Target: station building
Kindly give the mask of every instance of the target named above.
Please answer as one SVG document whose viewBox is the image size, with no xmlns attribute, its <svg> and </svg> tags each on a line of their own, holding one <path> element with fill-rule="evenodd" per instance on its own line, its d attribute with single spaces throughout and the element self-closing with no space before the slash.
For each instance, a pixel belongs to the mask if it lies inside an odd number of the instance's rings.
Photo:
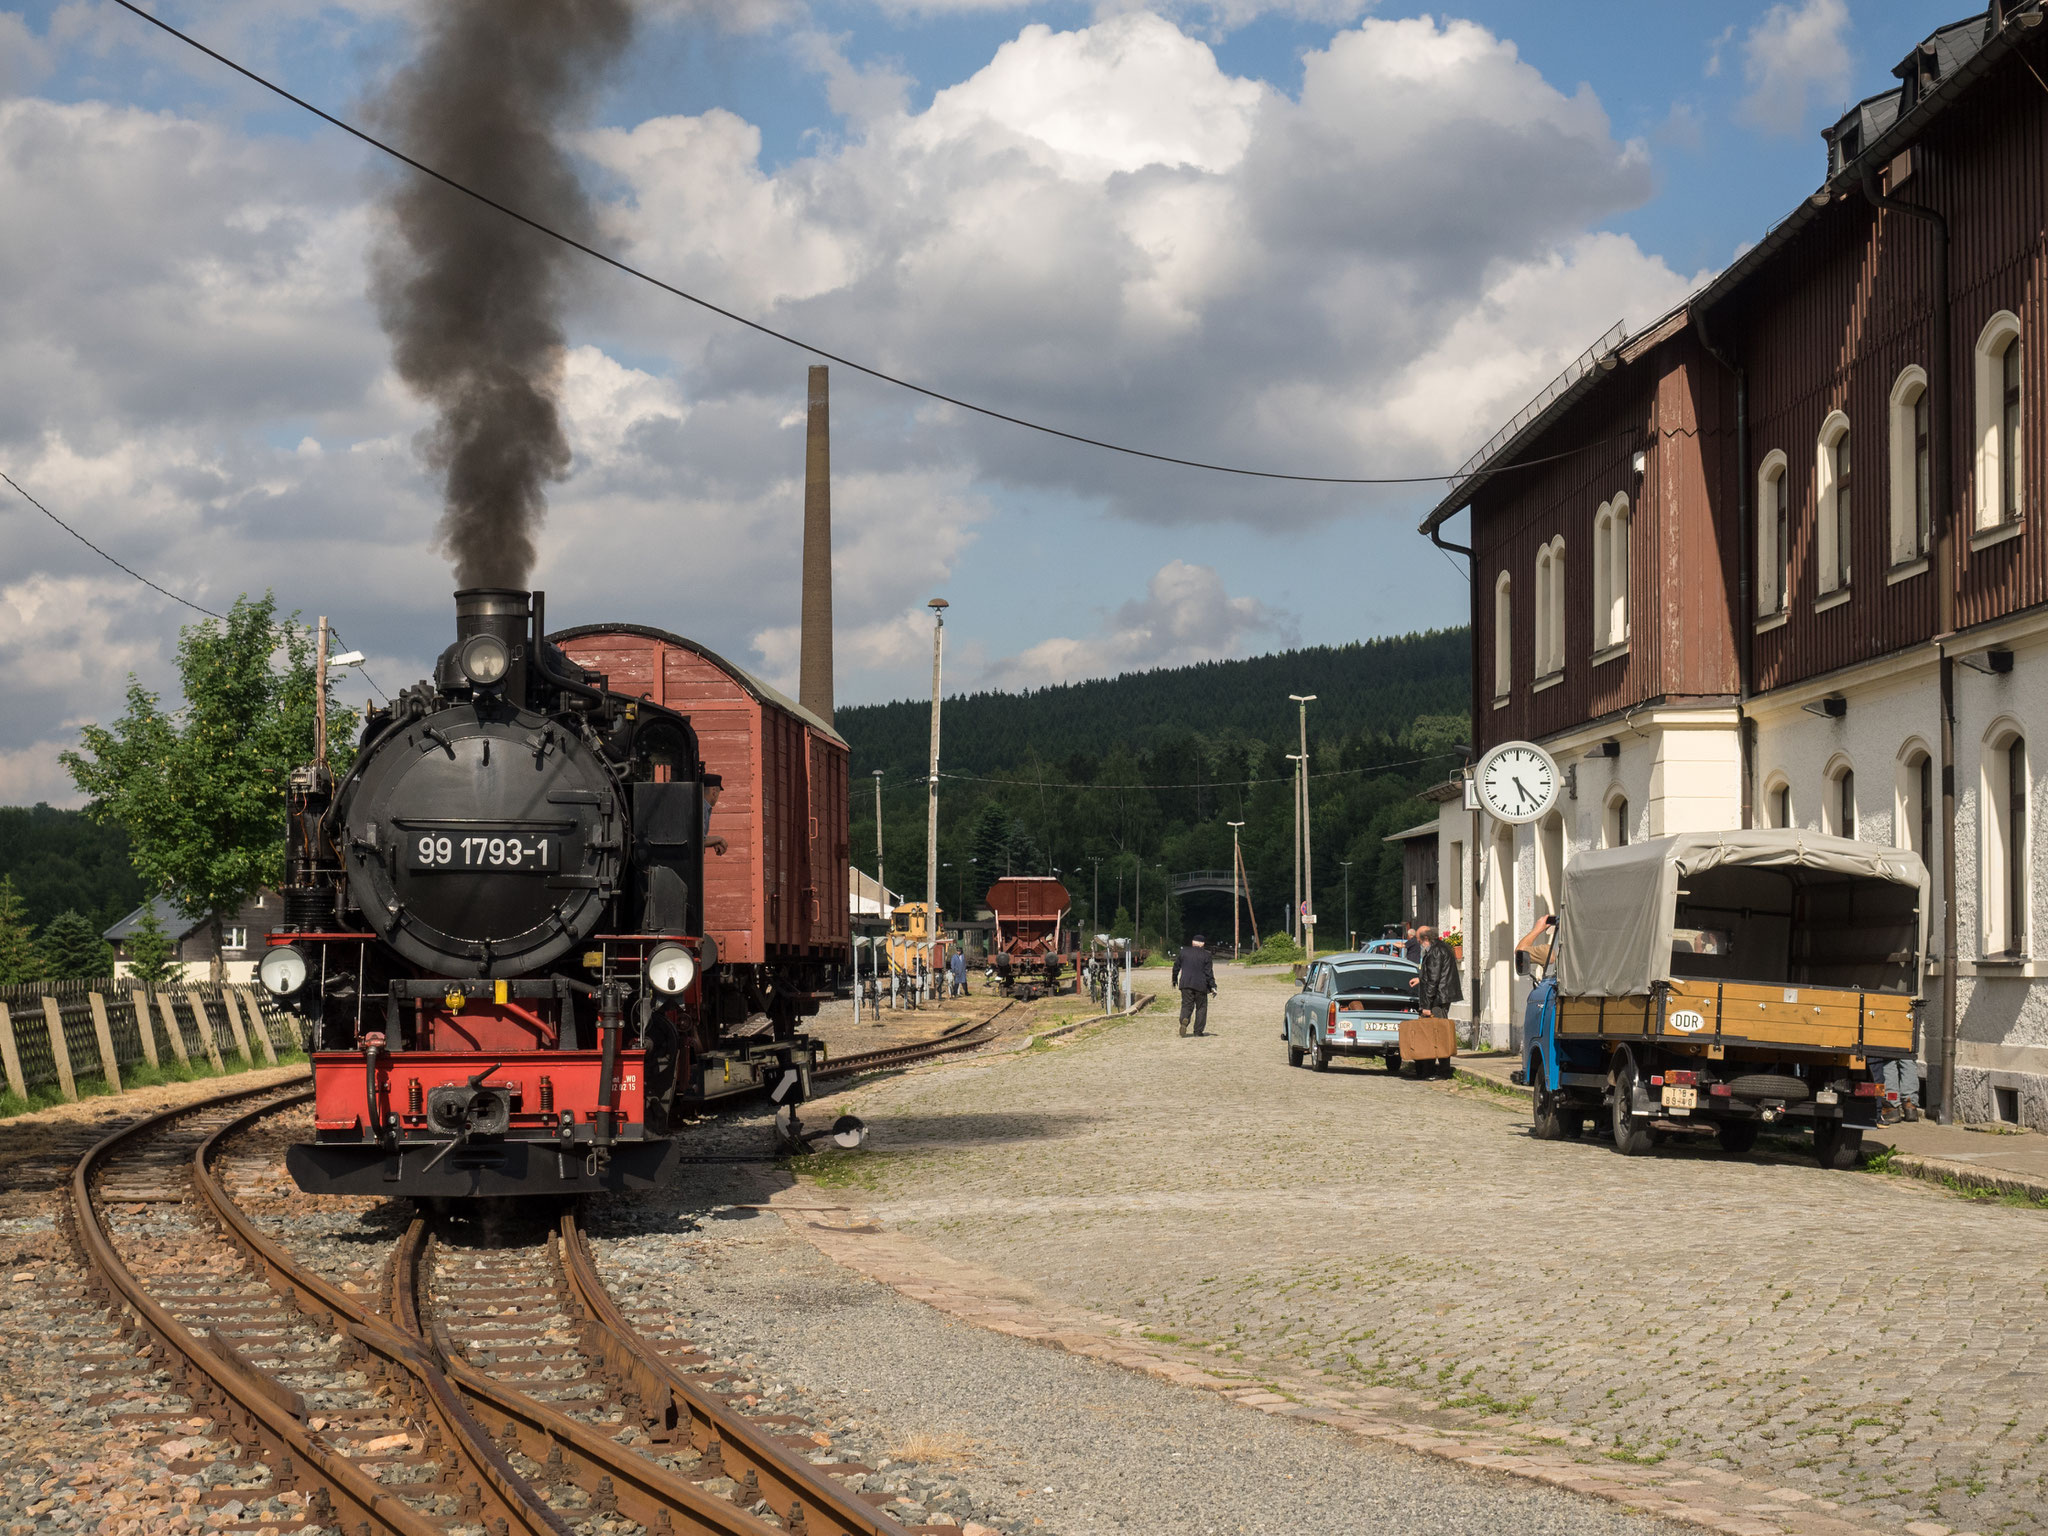
<svg viewBox="0 0 2048 1536">
<path fill-rule="evenodd" d="M 1565 779 L 1556 811 L 1532 826 L 1493 823 L 1454 780 L 1435 792 L 1439 922 L 1464 934 L 1465 1011 L 1482 1039 L 1517 1046 L 1528 984 L 1513 974 L 1513 940 L 1556 905 L 1564 867 L 1579 851 L 1686 831 L 1795 826 L 1915 849 L 1931 868 L 1937 908 L 1920 1052 L 1928 1102 L 1963 1120 L 2008 1120 L 2048 1130 L 2048 889 L 2037 875 L 2048 847 L 2048 686 L 2048 529 L 2044 529 L 2043 301 L 2048 278 L 2048 33 L 2040 0 L 2024 0 L 1939 28 L 1897 65 L 1894 87 L 1861 103 L 1825 132 L 1825 175 L 1817 191 L 1706 287 L 1646 328 L 1606 334 L 1470 460 L 1421 532 L 1471 559 L 1475 755 L 1506 739 L 1544 743 Z M 1445 521 L 1469 510 L 1469 548 L 1449 541 Z M 1952 903 L 1954 945 L 1945 945 L 1942 903 Z"/>
</svg>

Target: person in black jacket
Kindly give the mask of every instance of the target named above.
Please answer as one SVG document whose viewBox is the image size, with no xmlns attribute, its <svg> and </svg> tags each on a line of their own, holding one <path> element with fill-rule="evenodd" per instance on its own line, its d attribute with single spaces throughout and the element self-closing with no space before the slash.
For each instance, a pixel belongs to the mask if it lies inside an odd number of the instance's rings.
<svg viewBox="0 0 2048 1536">
<path fill-rule="evenodd" d="M 1180 1033 L 1184 1038 L 1189 1034 L 1191 1019 L 1194 1035 L 1205 1034 L 1208 998 L 1216 992 L 1213 956 L 1206 946 L 1206 937 L 1197 933 L 1178 954 L 1174 963 L 1172 977 L 1181 994 Z"/>
<path fill-rule="evenodd" d="M 1432 927 L 1425 925 L 1418 930 L 1423 946 L 1417 978 L 1410 983 L 1418 988 L 1418 1011 L 1425 1016 L 1448 1017 L 1450 1005 L 1462 1000 L 1462 991 L 1456 959 L 1449 946 L 1438 939 Z"/>
</svg>

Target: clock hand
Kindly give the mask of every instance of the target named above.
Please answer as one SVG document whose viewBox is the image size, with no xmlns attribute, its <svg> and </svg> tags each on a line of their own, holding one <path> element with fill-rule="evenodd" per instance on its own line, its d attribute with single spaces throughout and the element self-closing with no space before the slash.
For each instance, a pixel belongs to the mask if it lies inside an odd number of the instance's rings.
<svg viewBox="0 0 2048 1536">
<path fill-rule="evenodd" d="M 1536 797 L 1532 796 L 1517 776 L 1511 780 L 1525 803 L 1531 805 L 1538 803 Z"/>
</svg>

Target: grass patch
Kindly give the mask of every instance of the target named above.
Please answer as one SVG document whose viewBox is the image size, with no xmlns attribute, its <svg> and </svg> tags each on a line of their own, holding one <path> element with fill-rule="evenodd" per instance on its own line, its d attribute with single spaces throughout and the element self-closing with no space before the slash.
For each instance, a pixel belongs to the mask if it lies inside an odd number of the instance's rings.
<svg viewBox="0 0 2048 1536">
<path fill-rule="evenodd" d="M 1141 1330 L 1140 1336 L 1152 1342 L 1170 1345 L 1178 1345 L 1181 1341 L 1181 1337 L 1177 1333 L 1168 1332 Z"/>
<path fill-rule="evenodd" d="M 809 1152 L 787 1157 L 778 1162 L 778 1167 L 798 1177 L 808 1179 L 824 1190 L 856 1189 L 873 1192 L 880 1188 L 884 1174 L 913 1155 L 902 1152 L 871 1151 L 862 1149 Z"/>
<path fill-rule="evenodd" d="M 1535 1401 L 1534 1394 L 1511 1400 L 1496 1398 L 1483 1389 L 1476 1389 L 1459 1397 L 1448 1400 L 1443 1406 L 1455 1409 L 1465 1409 L 1485 1415 L 1504 1415 L 1518 1418 L 1527 1413 Z"/>
<path fill-rule="evenodd" d="M 153 1066 L 143 1060 L 122 1068 L 123 1089 L 136 1089 L 230 1077 L 269 1067 L 269 1062 L 253 1062 L 237 1055 L 224 1057 L 224 1071 L 216 1072 L 206 1060 L 182 1063 L 172 1060 Z M 9 1090 L 0 1090 L 0 1120 L 66 1103 L 59 1086 L 53 1083 L 33 1086 L 25 1099 Z M 103 1077 L 96 1074 L 75 1077 L 79 1099 L 115 1096 L 115 1091 Z M 303 1065 L 307 1058 L 301 1051 L 279 1051 L 277 1066 Z"/>
<path fill-rule="evenodd" d="M 1456 1069 L 1454 1073 L 1454 1081 L 1481 1088 L 1493 1094 L 1520 1104 L 1528 1100 L 1527 1091 L 1514 1085 L 1502 1082 L 1487 1075 Z"/>
</svg>

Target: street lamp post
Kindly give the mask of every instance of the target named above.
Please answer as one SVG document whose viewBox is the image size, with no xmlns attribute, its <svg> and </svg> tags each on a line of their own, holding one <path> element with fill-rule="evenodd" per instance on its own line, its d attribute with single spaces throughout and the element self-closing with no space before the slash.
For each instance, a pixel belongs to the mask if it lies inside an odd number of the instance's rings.
<svg viewBox="0 0 2048 1536">
<path fill-rule="evenodd" d="M 882 799 L 882 781 L 884 769 L 873 769 L 875 800 L 877 857 L 877 916 L 886 919 L 887 898 L 883 854 Z"/>
<path fill-rule="evenodd" d="M 1241 866 L 1240 830 L 1245 823 L 1241 821 L 1232 821 L 1227 823 L 1233 831 L 1233 856 L 1232 879 L 1233 901 L 1233 960 L 1237 959 L 1241 950 L 1241 899 L 1239 883 L 1239 873 Z"/>
<path fill-rule="evenodd" d="M 938 781 L 940 757 L 941 699 L 941 671 L 944 613 L 949 604 L 943 597 L 936 597 L 927 602 L 934 615 L 934 637 L 928 792 L 927 883 L 927 936 L 936 932 L 938 861 L 937 857 Z"/>
<path fill-rule="evenodd" d="M 1294 881 L 1293 904 L 1290 910 L 1289 931 L 1299 943 L 1303 936 L 1302 916 L 1305 911 L 1302 884 L 1302 831 L 1304 758 L 1298 754 L 1286 754 L 1288 760 L 1294 764 L 1294 804 L 1293 827 L 1294 857 Z"/>
<path fill-rule="evenodd" d="M 1306 734 L 1306 703 L 1316 699 L 1316 695 L 1291 695 L 1291 699 L 1298 703 L 1300 724 L 1300 863 L 1303 892 L 1308 909 L 1314 907 L 1312 856 L 1312 841 L 1309 800 L 1309 758 Z M 1307 911 L 1305 917 L 1303 942 L 1308 960 L 1314 959 L 1314 934 L 1313 911 Z"/>
</svg>

